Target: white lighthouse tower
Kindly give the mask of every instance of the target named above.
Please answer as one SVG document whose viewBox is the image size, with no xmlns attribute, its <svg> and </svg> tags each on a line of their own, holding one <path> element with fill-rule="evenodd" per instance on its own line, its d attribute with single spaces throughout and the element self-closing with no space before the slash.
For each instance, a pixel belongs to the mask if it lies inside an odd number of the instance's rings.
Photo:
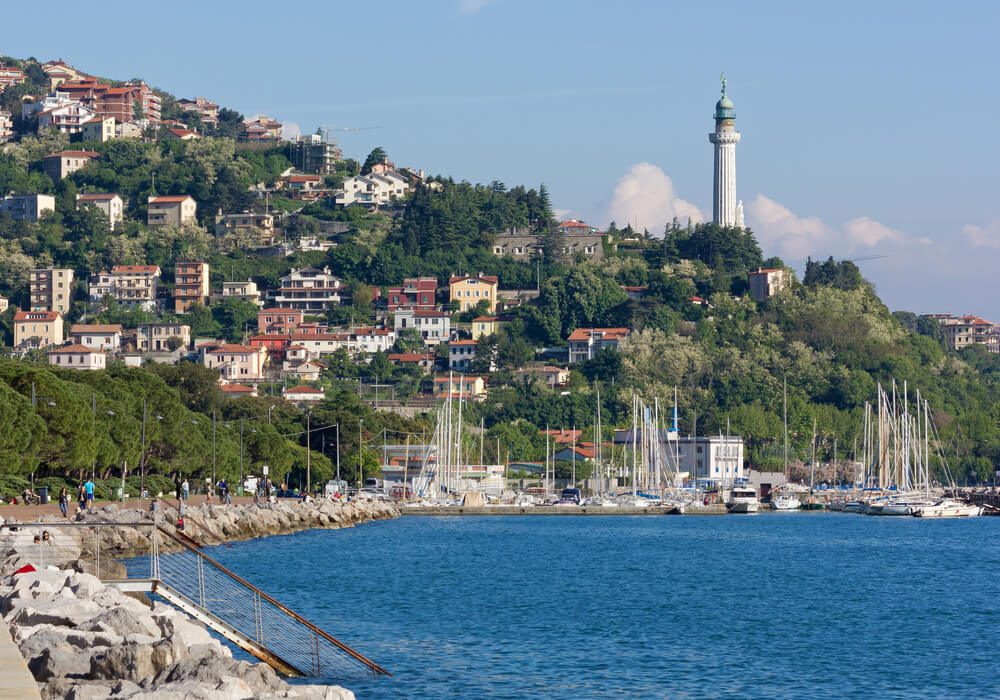
<svg viewBox="0 0 1000 700">
<path fill-rule="evenodd" d="M 736 199 L 735 184 L 735 148 L 740 139 L 740 133 L 735 130 L 735 111 L 733 103 L 727 96 L 726 91 L 727 84 L 724 73 L 721 77 L 722 85 L 722 98 L 716 103 L 715 118 L 715 131 L 709 134 L 709 141 L 714 144 L 714 182 L 713 221 L 723 227 L 743 227 L 742 202 Z"/>
</svg>

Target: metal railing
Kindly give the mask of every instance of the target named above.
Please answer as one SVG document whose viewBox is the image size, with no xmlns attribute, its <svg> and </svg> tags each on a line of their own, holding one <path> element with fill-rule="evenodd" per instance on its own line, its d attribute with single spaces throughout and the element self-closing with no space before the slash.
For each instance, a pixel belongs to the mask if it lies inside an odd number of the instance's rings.
<svg viewBox="0 0 1000 700">
<path fill-rule="evenodd" d="M 182 534 L 177 535 L 153 522 L 143 523 L 60 523 L 0 525 L 0 541 L 41 565 L 67 563 L 74 558 L 93 556 L 95 575 L 110 585 L 156 593 L 286 675 L 349 679 L 391 673 L 315 625 L 202 552 L 194 541 Z M 126 556 L 128 560 L 127 574 L 121 579 L 121 568 L 110 563 Z M 34 544 L 33 538 L 45 531 L 50 533 L 46 543 Z M 125 539 L 121 534 L 128 528 L 134 533 Z"/>
</svg>

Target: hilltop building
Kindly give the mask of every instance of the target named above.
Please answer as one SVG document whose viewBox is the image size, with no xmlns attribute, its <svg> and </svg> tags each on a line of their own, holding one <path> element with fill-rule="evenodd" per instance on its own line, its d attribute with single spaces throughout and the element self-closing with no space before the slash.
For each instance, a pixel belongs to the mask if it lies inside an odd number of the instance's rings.
<svg viewBox="0 0 1000 700">
<path fill-rule="evenodd" d="M 742 201 L 736 200 L 735 179 L 735 148 L 741 137 L 740 133 L 735 130 L 735 111 L 733 103 L 726 94 L 727 83 L 723 75 L 722 82 L 722 98 L 716 103 L 715 118 L 715 131 L 709 134 L 709 140 L 714 146 L 714 176 L 713 221 L 721 227 L 744 227 Z"/>
<path fill-rule="evenodd" d="M 207 305 L 209 298 L 209 264 L 205 262 L 177 262 L 175 266 L 174 312 L 178 314 L 184 314 L 195 304 Z"/>
<path fill-rule="evenodd" d="M 55 212 L 55 197 L 51 195 L 39 194 L 11 194 L 0 200 L 0 211 L 6 212 L 15 220 L 21 220 L 37 222 L 45 212 Z"/>
<path fill-rule="evenodd" d="M 31 270 L 29 277 L 29 286 L 31 311 L 56 311 L 64 314 L 69 311 L 72 301 L 72 289 L 74 278 L 74 271 L 70 269 L 45 268 Z"/>
<path fill-rule="evenodd" d="M 473 308 L 482 300 L 486 300 L 488 304 L 487 311 L 492 314 L 496 311 L 498 280 L 497 276 L 489 276 L 480 274 L 476 276 L 467 275 L 463 276 L 453 276 L 449 280 L 450 301 L 457 302 L 459 311 L 463 312 Z"/>
<path fill-rule="evenodd" d="M 787 272 L 782 268 L 760 268 L 749 273 L 749 287 L 751 295 L 758 302 L 762 301 L 776 294 L 782 290 L 787 286 Z"/>
<path fill-rule="evenodd" d="M 76 205 L 77 211 L 83 206 L 90 205 L 101 211 L 108 217 L 110 230 L 114 230 L 117 224 L 122 223 L 123 219 L 124 204 L 122 199 L 118 194 L 112 193 L 97 193 L 93 194 L 78 194 L 76 197 Z"/>
<path fill-rule="evenodd" d="M 147 226 L 171 225 L 180 226 L 186 223 L 196 223 L 197 204 L 195 200 L 187 194 L 183 196 L 150 196 L 148 200 L 147 219 Z"/>
</svg>

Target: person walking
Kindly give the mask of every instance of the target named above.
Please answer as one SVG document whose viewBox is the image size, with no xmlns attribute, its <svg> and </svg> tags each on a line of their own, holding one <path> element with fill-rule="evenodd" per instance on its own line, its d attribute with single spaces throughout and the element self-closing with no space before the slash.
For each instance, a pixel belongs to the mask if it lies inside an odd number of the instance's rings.
<svg viewBox="0 0 1000 700">
<path fill-rule="evenodd" d="M 222 493 L 223 503 L 227 505 L 231 505 L 232 504 L 230 491 L 230 487 L 227 480 L 223 479 L 221 483 L 221 489 Z"/>
<path fill-rule="evenodd" d="M 88 479 L 84 484 L 84 488 L 86 493 L 86 507 L 88 510 L 93 508 L 95 485 L 92 480 Z"/>
<path fill-rule="evenodd" d="M 210 480 L 206 480 L 206 503 L 209 505 L 213 505 L 213 494 L 215 486 L 211 482 Z"/>
<path fill-rule="evenodd" d="M 86 493 L 83 481 L 79 481 L 77 492 L 78 508 L 78 512 L 84 512 L 86 505 Z"/>
<path fill-rule="evenodd" d="M 190 489 L 189 484 L 187 479 L 185 478 L 181 485 L 182 500 L 188 500 L 190 496 Z"/>
<path fill-rule="evenodd" d="M 69 516 L 67 514 L 68 508 L 68 499 L 69 501 L 68 491 L 64 486 L 60 491 L 58 500 L 61 513 L 64 518 Z"/>
</svg>

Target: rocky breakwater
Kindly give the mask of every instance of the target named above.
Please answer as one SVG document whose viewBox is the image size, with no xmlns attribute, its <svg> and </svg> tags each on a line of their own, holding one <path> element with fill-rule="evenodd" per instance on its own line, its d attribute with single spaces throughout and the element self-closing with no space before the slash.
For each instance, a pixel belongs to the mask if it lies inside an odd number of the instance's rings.
<svg viewBox="0 0 1000 700">
<path fill-rule="evenodd" d="M 43 698 L 65 698 L 72 700 L 101 698 L 223 700 L 242 698 L 320 698 L 346 700 L 355 696 L 339 686 L 288 685 L 267 665 L 234 660 L 229 649 L 215 639 L 203 628 L 172 607 L 159 602 L 148 605 L 124 594 L 87 573 L 51 568 L 5 576 L 0 582 L 0 608 L 18 646 L 38 684 Z"/>
</svg>

